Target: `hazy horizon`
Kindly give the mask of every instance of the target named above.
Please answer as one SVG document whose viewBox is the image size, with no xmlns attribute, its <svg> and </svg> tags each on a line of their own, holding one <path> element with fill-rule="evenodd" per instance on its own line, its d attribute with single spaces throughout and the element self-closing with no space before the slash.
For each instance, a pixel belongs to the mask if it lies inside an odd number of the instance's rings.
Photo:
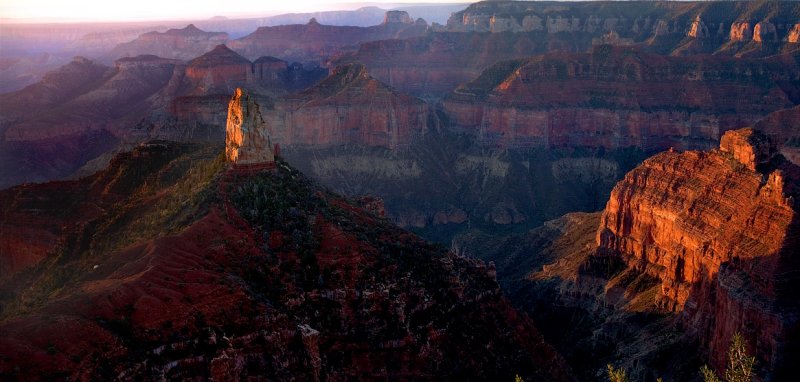
<svg viewBox="0 0 800 382">
<path fill-rule="evenodd" d="M 444 4 L 471 3 L 471 1 L 453 0 L 376 0 L 361 2 L 345 2 L 338 0 L 297 0 L 290 2 L 267 2 L 256 0 L 241 0 L 233 3 L 207 0 L 192 2 L 190 6 L 182 2 L 166 2 L 154 0 L 143 0 L 127 3 L 116 3 L 112 6 L 107 3 L 93 0 L 76 0 L 68 3 L 58 0 L 1 0 L 0 5 L 0 21 L 11 23 L 74 23 L 137 22 L 179 20 L 195 20 L 216 17 L 236 18 L 265 17 L 289 13 L 305 13 L 356 9 L 369 6 L 376 6 L 386 8 L 431 4 Z"/>
</svg>

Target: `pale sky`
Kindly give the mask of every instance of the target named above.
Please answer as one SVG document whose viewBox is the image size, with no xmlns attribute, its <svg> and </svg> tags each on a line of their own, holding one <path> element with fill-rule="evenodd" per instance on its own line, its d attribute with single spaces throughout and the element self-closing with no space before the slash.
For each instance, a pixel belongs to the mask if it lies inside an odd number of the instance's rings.
<svg viewBox="0 0 800 382">
<path fill-rule="evenodd" d="M 177 19 L 205 18 L 215 16 L 225 16 L 229 17 L 266 15 L 291 12 L 310 12 L 340 9 L 354 9 L 364 4 L 355 5 L 355 1 L 341 0 L 193 0 L 186 1 L 166 0 L 0 0 L 0 18 L 10 19 L 83 21 Z M 463 3 L 471 1 L 457 0 L 366 0 L 371 5 L 406 3 Z"/>
</svg>

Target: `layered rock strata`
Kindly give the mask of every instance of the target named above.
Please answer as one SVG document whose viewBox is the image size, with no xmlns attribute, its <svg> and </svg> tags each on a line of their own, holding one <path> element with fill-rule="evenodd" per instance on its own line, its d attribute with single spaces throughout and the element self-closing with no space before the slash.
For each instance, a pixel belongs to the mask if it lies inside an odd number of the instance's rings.
<svg viewBox="0 0 800 382">
<path fill-rule="evenodd" d="M 799 263 L 796 257 L 798 245 L 798 177 L 800 169 L 779 156 L 773 156 L 776 147 L 761 132 L 745 129 L 726 133 L 718 150 L 707 152 L 664 152 L 649 159 L 632 171 L 614 188 L 603 215 L 597 235 L 598 253 L 607 256 L 619 256 L 629 267 L 657 278 L 662 282 L 656 299 L 661 307 L 678 313 L 683 326 L 700 341 L 717 367 L 724 367 L 727 347 L 733 334 L 741 331 L 751 344 L 760 364 L 768 371 L 779 373 L 798 352 L 790 344 L 800 323 L 797 318 L 797 294 Z"/>
<path fill-rule="evenodd" d="M 644 53 L 635 48 L 600 46 L 587 54 L 548 54 L 527 59 L 501 62 L 485 70 L 478 78 L 461 86 L 442 100 L 441 108 L 455 129 L 477 136 L 483 143 L 505 147 L 566 147 L 585 146 L 611 148 L 637 147 L 648 150 L 707 148 L 715 144 L 725 131 L 750 125 L 771 112 L 794 106 L 798 100 L 794 95 L 799 89 L 800 67 L 796 61 L 788 57 L 749 60 L 699 57 L 668 57 Z M 733 94 L 748 94 L 746 101 Z"/>
<path fill-rule="evenodd" d="M 517 1 L 485 1 L 473 4 L 462 11 L 454 13 L 448 21 L 445 30 L 452 32 L 490 32 L 494 33 L 509 32 L 519 33 L 540 32 L 549 34 L 568 33 L 577 35 L 588 34 L 596 37 L 611 30 L 640 42 L 647 40 L 658 45 L 665 42 L 654 41 L 659 37 L 682 35 L 694 38 L 709 38 L 715 40 L 715 44 L 724 44 L 724 40 L 748 42 L 771 42 L 791 36 L 791 27 L 796 21 L 798 11 L 788 1 L 771 5 L 755 3 L 748 4 L 719 2 L 710 4 L 694 3 L 677 5 L 666 2 L 631 2 L 620 4 L 567 3 L 555 6 L 544 3 Z"/>
</svg>

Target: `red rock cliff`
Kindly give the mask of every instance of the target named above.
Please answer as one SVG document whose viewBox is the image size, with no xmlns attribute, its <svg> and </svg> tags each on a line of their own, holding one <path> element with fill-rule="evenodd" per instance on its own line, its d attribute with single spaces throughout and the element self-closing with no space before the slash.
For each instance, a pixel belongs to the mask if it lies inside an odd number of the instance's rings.
<svg viewBox="0 0 800 382">
<path fill-rule="evenodd" d="M 619 256 L 631 267 L 659 278 L 663 284 L 656 300 L 663 307 L 680 313 L 680 320 L 700 341 L 717 367 L 723 367 L 730 338 L 736 332 L 742 332 L 750 342 L 762 366 L 771 371 L 783 366 L 794 353 L 786 344 L 800 323 L 793 312 L 797 306 L 796 294 L 798 263 L 796 258 L 798 227 L 797 182 L 798 168 L 781 157 L 772 158 L 775 148 L 762 133 L 748 129 L 727 132 L 722 140 L 721 149 L 708 152 L 664 152 L 649 159 L 628 174 L 614 189 L 605 209 L 597 235 L 600 254 Z"/>
</svg>

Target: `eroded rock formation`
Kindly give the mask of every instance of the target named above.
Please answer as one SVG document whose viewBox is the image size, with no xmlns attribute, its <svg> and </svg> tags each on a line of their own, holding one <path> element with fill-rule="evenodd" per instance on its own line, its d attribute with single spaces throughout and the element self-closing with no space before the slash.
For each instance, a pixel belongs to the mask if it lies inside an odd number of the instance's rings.
<svg viewBox="0 0 800 382">
<path fill-rule="evenodd" d="M 710 37 L 708 28 L 705 23 L 703 23 L 699 16 L 692 23 L 689 31 L 687 35 L 690 37 L 700 39 Z"/>
<path fill-rule="evenodd" d="M 698 338 L 717 367 L 723 367 L 730 338 L 736 332 L 742 332 L 751 342 L 761 364 L 769 371 L 788 366 L 786 362 L 797 353 L 785 344 L 800 324 L 795 314 L 797 297 L 793 290 L 798 284 L 798 262 L 796 258 L 798 241 L 798 167 L 780 157 L 773 158 L 774 147 L 764 134 L 746 129 L 728 132 L 722 139 L 721 149 L 708 152 L 664 152 L 649 159 L 628 174 L 612 191 L 597 233 L 598 253 L 609 256 L 619 256 L 631 268 L 658 278 L 662 282 L 657 298 L 659 306 L 679 313 L 680 320 L 688 332 Z"/>
<path fill-rule="evenodd" d="M 790 43 L 799 43 L 800 41 L 800 24 L 794 24 L 791 28 L 789 32 L 787 37 L 787 41 Z"/>
<path fill-rule="evenodd" d="M 750 23 L 745 21 L 737 21 L 732 24 L 730 30 L 729 39 L 732 41 L 749 41 L 753 38 L 753 33 L 752 28 Z"/>
<path fill-rule="evenodd" d="M 272 145 L 266 124 L 261 114 L 259 106 L 243 89 L 237 88 L 229 103 L 226 127 L 226 157 L 227 161 L 236 165 L 248 165 L 272 163 L 275 159 Z"/>
<path fill-rule="evenodd" d="M 720 142 L 720 151 L 724 153 L 730 153 L 739 162 L 746 166 L 750 171 L 756 171 L 757 166 L 768 164 L 777 151 L 776 144 L 761 132 L 750 129 L 730 131 L 723 135 Z"/>
</svg>

